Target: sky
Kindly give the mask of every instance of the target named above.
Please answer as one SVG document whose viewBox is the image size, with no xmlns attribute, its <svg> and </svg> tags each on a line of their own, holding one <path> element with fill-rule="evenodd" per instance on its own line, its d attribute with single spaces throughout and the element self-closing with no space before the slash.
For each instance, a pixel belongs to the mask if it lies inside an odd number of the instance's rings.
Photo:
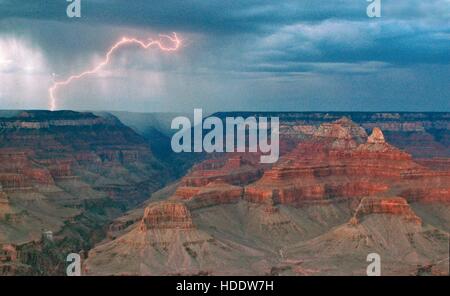
<svg viewBox="0 0 450 296">
<path fill-rule="evenodd" d="M 84 77 L 58 89 L 56 96 L 57 109 L 152 112 L 161 111 L 191 112 L 196 107 L 210 112 L 247 110 L 264 111 L 450 111 L 450 0 L 381 0 L 381 18 L 368 18 L 366 10 L 369 3 L 365 0 L 219 0 L 81 0 L 81 18 L 68 18 L 66 14 L 67 1 L 62 0 L 0 0 L 0 109 L 49 109 L 49 89 L 55 81 L 60 81 L 91 68 L 100 62 L 109 48 L 124 36 L 147 39 L 174 32 L 182 39 L 182 47 L 175 52 L 162 52 L 155 48 L 144 50 L 135 46 L 123 47 L 114 54 L 110 63 L 95 74 Z"/>
</svg>

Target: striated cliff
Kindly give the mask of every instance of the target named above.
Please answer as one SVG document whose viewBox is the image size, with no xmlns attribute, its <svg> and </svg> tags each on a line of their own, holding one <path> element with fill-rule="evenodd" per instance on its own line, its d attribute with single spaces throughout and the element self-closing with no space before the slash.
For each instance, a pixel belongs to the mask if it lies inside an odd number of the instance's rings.
<svg viewBox="0 0 450 296">
<path fill-rule="evenodd" d="M 373 214 L 387 214 L 399 216 L 408 221 L 415 223 L 419 225 L 422 223 L 421 219 L 414 213 L 405 199 L 400 197 L 367 197 L 362 199 L 360 203 L 356 209 L 354 215 L 350 221 L 351 224 L 356 224 L 360 222 L 365 216 L 369 216 Z"/>
<path fill-rule="evenodd" d="M 181 203 L 164 201 L 164 202 L 155 203 L 148 206 L 145 210 L 140 226 L 140 231 L 145 231 L 149 229 L 189 229 L 194 227 L 189 210 L 185 204 Z"/>
<path fill-rule="evenodd" d="M 364 137 L 364 132 L 355 128 L 345 119 L 345 125 L 340 124 L 341 121 L 326 125 L 325 129 L 319 128 L 319 130 L 338 130 L 339 132 L 316 133 L 310 141 L 300 143 L 296 148 L 287 154 L 272 168 L 266 171 L 261 179 L 245 188 L 245 199 L 254 202 L 265 202 L 298 205 L 311 202 L 326 202 L 332 199 L 347 198 L 377 195 L 389 191 L 392 183 L 397 183 L 401 181 L 404 175 L 414 171 L 419 174 L 429 172 L 425 168 L 413 162 L 410 155 L 386 143 L 383 134 L 377 127 L 369 137 Z"/>
<path fill-rule="evenodd" d="M 46 256 L 42 250 L 46 245 L 42 238 L 44 231 L 51 231 L 56 243 L 49 252 L 65 252 L 57 247 L 67 248 L 65 240 L 73 238 L 73 248 L 80 250 L 89 246 L 96 236 L 102 237 L 103 225 L 127 209 L 145 200 L 147 196 L 171 180 L 170 172 L 154 157 L 145 139 L 113 117 L 103 118 L 90 113 L 82 113 L 70 111 L 24 111 L 12 117 L 0 119 L 0 244 L 8 244 L 17 248 L 19 263 L 30 274 L 39 273 L 42 269 L 35 260 L 41 260 L 40 264 L 48 267 L 47 273 L 62 272 L 52 268 L 53 260 L 59 256 Z M 0 265 L 9 266 L 6 259 Z M 18 268 L 17 272 L 22 272 L 23 268 Z M 77 233 L 82 228 L 82 234 Z M 90 220 L 84 217 L 91 216 Z"/>
</svg>

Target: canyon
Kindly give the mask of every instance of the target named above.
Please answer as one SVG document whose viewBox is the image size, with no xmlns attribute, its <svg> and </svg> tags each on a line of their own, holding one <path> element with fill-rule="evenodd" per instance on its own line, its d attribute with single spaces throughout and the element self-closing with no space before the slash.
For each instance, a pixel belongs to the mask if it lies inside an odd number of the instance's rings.
<svg viewBox="0 0 450 296">
<path fill-rule="evenodd" d="M 450 171 L 442 168 L 438 170 L 415 161 L 411 154 L 388 143 L 381 128 L 374 126 L 369 132 L 346 116 L 335 120 L 314 125 L 291 124 L 280 127 L 280 145 L 283 149 L 281 159 L 273 165 L 259 164 L 257 155 L 249 153 L 232 153 L 211 155 L 191 169 L 189 173 L 174 184 L 154 194 L 142 208 L 131 212 L 116 221 L 109 237 L 91 250 L 84 264 L 85 275 L 342 275 L 346 274 L 363 275 L 367 266 L 366 255 L 372 252 L 378 252 L 383 259 L 383 275 L 415 275 L 426 265 L 430 273 L 438 275 L 448 274 L 448 231 L 450 207 Z"/>
<path fill-rule="evenodd" d="M 170 115 L 156 114 L 24 111 L 17 111 L 0 118 L 0 270 L 2 274 L 63 274 L 65 265 L 63 254 L 74 252 L 82 254 L 83 275 L 364 275 L 367 265 L 366 256 L 373 251 L 381 255 L 383 275 L 413 275 L 424 274 L 448 275 L 448 255 L 450 212 L 450 186 L 449 113 L 242 112 L 216 113 L 215 117 L 280 117 L 280 159 L 274 163 L 260 163 L 261 152 L 205 153 L 174 153 L 170 147 Z"/>
<path fill-rule="evenodd" d="M 58 261 L 63 260 L 63 254 L 73 248 L 78 252 L 89 247 L 95 234 L 102 231 L 102 227 L 114 217 L 146 199 L 149 194 L 159 188 L 172 177 L 162 172 L 163 165 L 154 156 L 143 138 L 131 129 L 123 125 L 117 119 L 100 117 L 93 114 L 68 111 L 55 112 L 41 111 L 24 111 L 0 120 L 0 248 L 16 254 L 0 261 L 0 273 L 9 274 L 49 274 L 63 272 L 64 266 Z M 52 233 L 52 240 L 48 242 L 44 239 L 46 233 Z M 73 247 L 66 243 L 72 239 L 77 241 Z M 61 252 L 58 258 L 51 259 L 57 252 Z M 47 250 L 51 254 L 44 254 Z"/>
</svg>

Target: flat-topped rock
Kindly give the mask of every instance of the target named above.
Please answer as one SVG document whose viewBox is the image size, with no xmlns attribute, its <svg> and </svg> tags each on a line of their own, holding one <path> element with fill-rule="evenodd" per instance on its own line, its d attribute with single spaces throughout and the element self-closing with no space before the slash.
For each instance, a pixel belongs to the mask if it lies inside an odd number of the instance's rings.
<svg viewBox="0 0 450 296">
<path fill-rule="evenodd" d="M 142 219 L 140 227 L 141 230 L 145 231 L 149 229 L 187 229 L 194 228 L 190 212 L 188 208 L 185 204 L 181 202 L 171 201 L 164 201 L 151 204 L 145 209 L 143 218 Z"/>
<path fill-rule="evenodd" d="M 400 216 L 406 220 L 412 222 L 416 224 L 421 224 L 421 219 L 414 213 L 405 199 L 401 197 L 367 197 L 362 199 L 359 205 L 356 210 L 354 215 L 350 222 L 352 224 L 356 224 L 367 216 L 375 214 L 384 214 Z"/>
</svg>

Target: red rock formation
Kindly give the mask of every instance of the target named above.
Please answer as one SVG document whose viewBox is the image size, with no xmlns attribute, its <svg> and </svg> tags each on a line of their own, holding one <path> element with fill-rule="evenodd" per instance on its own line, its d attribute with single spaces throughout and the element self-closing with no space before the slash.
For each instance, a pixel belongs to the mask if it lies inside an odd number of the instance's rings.
<svg viewBox="0 0 450 296">
<path fill-rule="evenodd" d="M 370 144 L 381 144 L 386 143 L 384 136 L 381 130 L 377 127 L 375 127 L 372 132 L 372 133 L 368 138 L 367 143 Z"/>
<path fill-rule="evenodd" d="M 245 199 L 251 202 L 259 203 L 300 205 L 304 204 L 330 202 L 344 198 L 349 198 L 370 195 L 375 195 L 388 189 L 387 185 L 380 183 L 372 183 L 365 181 L 355 181 L 353 182 L 332 185 L 324 183 L 318 184 L 298 186 L 298 185 L 283 185 L 277 189 L 273 189 L 265 187 L 250 186 L 245 188 Z"/>
<path fill-rule="evenodd" d="M 182 186 L 178 187 L 176 192 L 175 195 L 181 199 L 186 199 L 186 200 L 190 199 L 199 193 L 202 189 L 202 187 L 198 186 L 194 187 L 186 186 Z"/>
<path fill-rule="evenodd" d="M 182 181 L 182 185 L 189 187 L 196 187 L 205 186 L 215 180 L 221 180 L 234 185 L 242 185 L 247 184 L 259 178 L 262 174 L 262 169 L 257 165 L 239 155 L 237 157 L 233 154 L 226 154 L 225 156 L 217 159 L 208 159 L 193 167 L 191 171 Z"/>
<path fill-rule="evenodd" d="M 336 200 L 369 196 L 375 196 L 395 189 L 399 184 L 403 184 L 411 190 L 403 192 L 402 196 L 409 194 L 408 200 L 416 198 L 423 200 L 450 200 L 446 195 L 448 191 L 448 173 L 434 172 L 414 162 L 409 154 L 394 147 L 386 142 L 382 131 L 376 127 L 368 138 L 366 132 L 346 118 L 330 123 L 324 124 L 317 129 L 313 138 L 309 140 L 303 140 L 295 149 L 283 156 L 277 164 L 264 172 L 263 178 L 246 186 L 244 190 L 244 199 L 256 203 L 302 205 L 310 203 L 326 203 Z M 236 176 L 242 177 L 245 172 L 242 168 L 249 164 L 246 160 L 241 158 L 223 158 L 207 160 L 196 166 L 190 174 L 185 178 L 175 194 L 178 198 L 186 200 L 208 200 L 207 196 L 212 200 L 217 200 L 211 204 L 220 204 L 219 194 L 223 195 L 229 191 L 223 189 L 215 191 L 207 188 L 215 180 L 224 183 L 243 184 L 236 181 Z M 436 186 L 434 179 L 441 180 L 439 186 L 426 197 L 411 184 L 409 180 L 422 180 L 419 182 L 415 181 L 417 186 L 425 188 Z M 222 197 L 222 201 L 226 202 L 227 198 Z"/>
<path fill-rule="evenodd" d="M 356 124 L 346 117 L 340 119 L 331 123 L 325 123 L 319 126 L 318 130 L 313 134 L 315 138 L 327 140 L 332 142 L 331 146 L 336 149 L 348 149 L 355 148 L 359 144 L 365 142 L 367 138 L 367 134 L 363 128 Z"/>
<path fill-rule="evenodd" d="M 211 206 L 238 202 L 241 198 L 243 193 L 243 188 L 238 186 L 234 186 L 220 180 L 218 180 L 210 183 L 205 186 L 201 187 L 179 187 L 174 196 L 170 199 L 177 200 L 185 200 L 190 209 L 201 208 Z"/>
<path fill-rule="evenodd" d="M 32 182 L 44 185 L 53 185 L 54 182 L 47 169 L 34 167 L 34 165 L 29 158 L 35 157 L 33 151 L 27 150 L 12 149 L 8 148 L 4 148 L 0 150 L 0 175 L 4 175 L 0 179 L 5 188 L 11 189 L 18 188 L 29 187 Z"/>
<path fill-rule="evenodd" d="M 265 172 L 263 176 L 258 182 L 251 184 L 245 188 L 245 199 L 259 203 L 277 203 L 297 205 L 314 202 L 329 201 L 335 199 L 378 195 L 391 189 L 390 184 L 400 183 L 402 179 L 412 178 L 417 175 L 434 174 L 425 168 L 413 162 L 410 155 L 386 143 L 383 134 L 380 129 L 376 128 L 366 142 L 355 145 L 363 139 L 365 134 L 346 119 L 337 122 L 322 125 L 312 140 L 298 144 L 297 148 L 286 155 L 271 169 Z M 342 146 L 343 141 L 347 143 Z"/>
<path fill-rule="evenodd" d="M 263 168 L 259 166 L 257 158 L 250 154 L 231 154 L 227 153 L 218 158 L 208 159 L 194 166 L 190 173 L 182 179 L 179 186 L 173 196 L 170 197 L 171 200 L 185 201 L 190 209 L 194 209 L 237 202 L 242 198 L 243 190 L 241 186 L 249 183 L 259 178 L 262 174 Z"/>
<path fill-rule="evenodd" d="M 158 261 L 172 270 L 195 270 L 202 260 L 212 253 L 210 247 L 202 246 L 200 252 L 191 248 L 191 242 L 200 245 L 207 242 L 217 246 L 220 239 L 237 244 L 270 250 L 261 265 L 272 260 L 277 261 L 274 254 L 279 253 L 283 263 L 301 260 L 306 263 L 316 260 L 325 260 L 317 265 L 329 271 L 330 262 L 344 265 L 352 261 L 350 273 L 354 272 L 356 251 L 362 261 L 363 273 L 366 266 L 365 258 L 369 252 L 378 251 L 385 259 L 392 255 L 400 263 L 410 256 L 414 265 L 426 258 L 444 258 L 440 255 L 447 253 L 448 238 L 430 223 L 430 213 L 424 214 L 424 228 L 421 219 L 410 208 L 408 201 L 433 202 L 447 200 L 449 176 L 445 170 L 435 171 L 414 162 L 411 155 L 387 143 L 383 133 L 379 128 L 374 128 L 370 136 L 347 118 L 319 126 L 301 128 L 291 123 L 282 126 L 282 133 L 289 139 L 285 147 L 289 147 L 297 141 L 295 148 L 285 150 L 286 154 L 273 167 L 259 166 L 244 156 L 238 157 L 228 155 L 207 160 L 195 166 L 181 182 L 175 193 L 167 201 L 149 205 L 145 211 L 144 217 L 137 228 L 131 227 L 120 233 L 116 240 L 95 248 L 88 260 L 93 260 L 86 266 L 103 268 L 102 272 L 111 273 L 108 259 L 117 263 L 123 268 L 129 266 L 141 267 L 143 260 L 148 260 L 146 266 Z M 214 239 L 199 237 L 193 230 L 192 216 L 200 231 L 211 234 Z M 111 226 L 119 233 L 133 222 L 132 218 Z M 217 256 L 221 270 L 237 264 L 225 263 L 228 256 Z M 430 210 L 427 205 L 418 203 L 413 206 L 420 213 Z M 190 257 L 177 260 L 184 265 L 174 264 L 172 260 L 186 251 Z M 350 260 L 340 262 L 335 259 L 348 251 Z M 264 171 L 263 177 L 255 181 L 252 174 L 257 170 Z M 150 273 L 163 274 L 159 267 L 149 267 Z M 241 261 L 243 248 L 233 247 L 233 254 L 239 254 Z M 292 249 L 301 248 L 298 257 L 291 258 Z M 186 267 L 186 263 L 195 261 L 196 268 Z M 444 217 L 434 219 L 440 224 L 448 220 Z M 270 262 L 269 270 L 276 270 L 277 264 Z M 147 241 L 151 247 L 145 251 L 142 247 Z M 339 265 L 333 272 L 344 273 Z M 129 258 L 131 253 L 146 256 Z M 160 260 L 166 253 L 169 261 Z M 294 270 L 283 266 L 285 272 Z M 285 242 L 286 237 L 296 243 Z M 442 217 L 449 212 L 444 208 Z M 323 224 L 323 229 L 314 229 Z M 251 203 L 239 201 L 243 198 Z M 296 209 L 290 206 L 303 206 Z"/>
<path fill-rule="evenodd" d="M 150 229 L 189 229 L 194 227 L 189 209 L 184 203 L 181 202 L 167 201 L 150 204 L 146 209 L 139 228 L 143 231 Z"/>
<path fill-rule="evenodd" d="M 420 218 L 412 211 L 409 205 L 405 199 L 400 197 L 367 197 L 362 199 L 353 216 L 349 224 L 358 224 L 365 216 L 375 214 L 387 214 L 401 216 L 406 220 L 420 225 L 422 222 Z"/>
</svg>

